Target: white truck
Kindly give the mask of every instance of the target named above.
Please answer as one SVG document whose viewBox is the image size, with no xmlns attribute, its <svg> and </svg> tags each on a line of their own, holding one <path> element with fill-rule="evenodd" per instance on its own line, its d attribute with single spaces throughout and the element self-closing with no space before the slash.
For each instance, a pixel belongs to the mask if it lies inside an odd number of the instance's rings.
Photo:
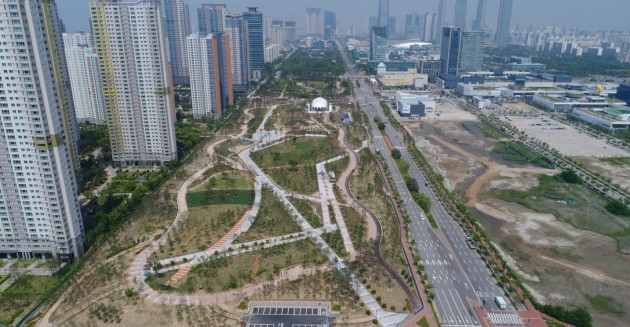
<svg viewBox="0 0 630 327">
<path fill-rule="evenodd" d="M 501 296 L 496 296 L 494 299 L 494 300 L 498 307 L 502 310 L 506 310 L 507 306 L 507 304 L 503 297 Z"/>
</svg>

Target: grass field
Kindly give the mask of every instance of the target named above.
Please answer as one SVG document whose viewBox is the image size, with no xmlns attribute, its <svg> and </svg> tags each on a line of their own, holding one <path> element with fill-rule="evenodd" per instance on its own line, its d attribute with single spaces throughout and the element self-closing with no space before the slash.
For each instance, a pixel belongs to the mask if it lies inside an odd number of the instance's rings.
<svg viewBox="0 0 630 327">
<path fill-rule="evenodd" d="M 367 229 L 365 221 L 363 216 L 353 208 L 341 206 L 340 208 L 347 228 L 354 246 L 356 248 L 360 246 L 365 240 Z"/>
<path fill-rule="evenodd" d="M 298 137 L 290 139 L 283 143 L 252 154 L 252 159 L 262 168 L 285 166 L 290 167 L 292 162 L 300 165 L 307 164 L 314 164 L 336 156 L 343 152 L 337 145 L 336 139 L 329 137 Z"/>
<path fill-rule="evenodd" d="M 618 307 L 614 302 L 612 297 L 603 295 L 597 295 L 593 296 L 585 295 L 587 299 L 591 305 L 594 309 L 601 312 L 613 314 L 619 316 L 624 316 L 624 311 Z"/>
<path fill-rule="evenodd" d="M 539 186 L 529 190 L 521 191 L 505 189 L 501 190 L 494 189 L 490 191 L 499 198 L 505 201 L 518 203 L 530 209 L 538 212 L 552 214 L 561 221 L 569 223 L 577 228 L 588 230 L 613 237 L 617 242 L 618 249 L 624 253 L 630 253 L 630 220 L 609 213 L 604 207 L 609 203 L 604 198 L 583 185 L 564 183 L 559 176 L 540 175 L 539 180 Z M 574 205 L 567 205 L 568 198 L 576 201 Z"/>
<path fill-rule="evenodd" d="M 187 200 L 189 208 L 191 208 L 209 205 L 249 205 L 253 204 L 255 194 L 253 190 L 237 190 L 215 190 L 195 192 L 187 194 Z"/>
<path fill-rule="evenodd" d="M 630 164 L 630 157 L 612 157 L 608 158 L 601 158 L 598 160 L 603 161 L 609 163 L 613 165 L 620 166 L 629 166 Z"/>
<path fill-rule="evenodd" d="M 240 243 L 293 233 L 300 231 L 300 228 L 287 211 L 282 203 L 274 196 L 272 191 L 263 187 L 262 194 L 261 205 L 256 219 L 248 231 L 238 237 L 236 241 Z"/>
<path fill-rule="evenodd" d="M 321 206 L 307 200 L 293 198 L 289 198 L 289 200 L 294 206 L 304 217 L 311 225 L 314 228 L 323 227 L 323 222 L 321 216 L 316 213 L 316 209 Z"/>
<path fill-rule="evenodd" d="M 248 283 L 264 282 L 277 277 L 281 269 L 301 264 L 307 266 L 321 265 L 326 261 L 324 257 L 309 239 L 296 242 L 231 257 L 217 259 L 195 266 L 184 280 L 175 285 L 176 291 L 181 293 L 210 292 L 215 292 L 239 288 Z"/>
<path fill-rule="evenodd" d="M 498 142 L 493 150 L 496 153 L 502 155 L 503 159 L 514 162 L 522 164 L 530 164 L 542 167 L 547 168 L 549 167 L 549 163 L 543 158 L 536 155 L 527 149 L 513 141 L 501 141 L 503 142 Z"/>
<path fill-rule="evenodd" d="M 281 187 L 289 191 L 309 195 L 318 192 L 317 175 L 315 165 L 309 165 L 307 166 L 298 166 L 294 168 L 284 167 L 267 168 L 263 170 L 271 179 Z"/>
<path fill-rule="evenodd" d="M 16 260 L 11 267 L 14 268 L 26 268 L 30 266 L 30 265 L 34 263 L 34 260 L 28 260 L 18 259 L 20 260 Z"/>
<path fill-rule="evenodd" d="M 223 235 L 229 231 L 251 206 L 247 205 L 222 205 L 202 206 L 190 208 L 188 217 L 180 228 L 175 231 L 167 244 L 154 253 L 157 259 L 164 259 L 175 256 L 201 251 L 206 249 L 219 240 Z"/>
<path fill-rule="evenodd" d="M 342 258 L 347 256 L 348 254 L 345 249 L 342 236 L 339 230 L 335 230 L 334 232 L 327 233 L 322 235 L 322 237 L 326 242 L 338 256 L 342 257 Z"/>
<path fill-rule="evenodd" d="M 57 281 L 57 277 L 41 276 L 21 275 L 11 286 L 0 294 L 0 324 L 8 325 L 12 325 L 14 320 L 27 308 L 34 303 L 43 295 L 52 288 Z"/>
</svg>

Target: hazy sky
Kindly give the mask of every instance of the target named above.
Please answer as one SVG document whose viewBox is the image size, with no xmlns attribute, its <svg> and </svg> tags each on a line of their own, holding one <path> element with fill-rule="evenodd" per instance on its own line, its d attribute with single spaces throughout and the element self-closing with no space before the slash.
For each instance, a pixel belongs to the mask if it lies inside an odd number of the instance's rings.
<svg viewBox="0 0 630 327">
<path fill-rule="evenodd" d="M 577 27 L 588 30 L 609 29 L 630 29 L 630 22 L 627 17 L 630 10 L 630 0 L 514 0 L 512 24 L 526 24 Z M 282 19 L 295 19 L 299 27 L 304 25 L 306 7 L 318 7 L 336 12 L 338 28 L 341 32 L 354 24 L 359 31 L 364 30 L 367 16 L 376 16 L 378 9 L 378 0 L 217 0 L 188 0 L 191 11 L 191 21 L 194 30 L 196 26 L 196 9 L 203 3 L 227 3 L 229 11 L 236 13 L 243 12 L 247 6 L 258 6 L 264 16 Z M 88 4 L 96 0 L 57 0 L 61 16 L 69 32 L 88 30 Z M 398 20 L 404 19 L 404 15 L 413 12 L 423 13 L 428 12 L 436 12 L 439 0 L 390 0 L 390 15 L 396 16 Z M 487 20 L 489 25 L 495 25 L 500 0 L 488 0 Z M 475 15 L 477 0 L 468 0 L 468 10 L 467 19 L 469 25 Z M 455 0 L 448 0 L 447 22 L 453 22 Z"/>
</svg>

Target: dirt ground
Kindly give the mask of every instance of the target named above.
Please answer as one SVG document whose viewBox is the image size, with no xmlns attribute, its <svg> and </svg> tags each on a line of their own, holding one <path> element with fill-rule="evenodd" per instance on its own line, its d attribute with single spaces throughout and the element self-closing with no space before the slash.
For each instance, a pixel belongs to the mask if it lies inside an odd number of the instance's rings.
<svg viewBox="0 0 630 327">
<path fill-rule="evenodd" d="M 622 188 L 630 189 L 630 170 L 627 165 L 613 164 L 607 161 L 601 159 L 597 159 L 586 157 L 574 157 L 574 159 L 583 164 L 590 170 L 601 173 L 605 176 L 609 176 L 613 178 L 613 182 L 619 184 Z"/>
<path fill-rule="evenodd" d="M 557 219 L 554 215 L 537 213 L 519 204 L 508 202 L 489 196 L 491 189 L 504 189 L 527 190 L 537 186 L 539 174 L 554 174 L 552 170 L 506 162 L 491 152 L 497 140 L 486 137 L 476 126 L 476 120 L 444 120 L 410 122 L 405 124 L 415 137 L 417 145 L 437 170 L 444 176 L 447 187 L 458 192 L 474 214 L 487 230 L 508 261 L 522 276 L 527 286 L 539 301 L 567 306 L 584 305 L 588 307 L 594 319 L 594 326 L 621 326 L 627 323 L 630 307 L 630 256 L 619 253 L 612 238 L 589 231 L 578 229 Z M 595 310 L 590 304 L 587 296 L 601 295 L 611 296 L 614 306 L 626 312 L 620 316 Z M 600 163 L 591 158 L 591 162 L 601 165 L 608 165 L 611 172 L 624 170 L 624 166 L 615 166 L 605 162 Z M 627 167 L 624 174 L 629 174 Z"/>
</svg>

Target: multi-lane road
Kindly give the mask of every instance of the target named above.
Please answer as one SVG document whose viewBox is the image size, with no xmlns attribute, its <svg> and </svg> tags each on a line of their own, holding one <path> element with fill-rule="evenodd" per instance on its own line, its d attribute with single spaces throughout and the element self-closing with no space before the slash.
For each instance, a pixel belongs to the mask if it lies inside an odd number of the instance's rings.
<svg viewBox="0 0 630 327">
<path fill-rule="evenodd" d="M 400 150 L 403 159 L 409 163 L 409 174 L 418 181 L 421 191 L 432 200 L 431 212 L 440 226 L 437 230 L 431 227 L 422 210 L 412 199 L 410 194 L 385 142 L 383 135 L 374 122 L 374 117 L 380 117 L 382 121 L 387 122 L 387 118 L 384 114 L 379 102 L 373 93 L 370 85 L 364 81 L 364 77 L 359 75 L 348 59 L 340 44 L 338 44 L 343 55 L 352 83 L 360 85 L 355 90 L 356 99 L 362 110 L 368 115 L 375 147 L 380 150 L 390 170 L 396 187 L 403 200 L 402 205 L 411 217 L 410 233 L 420 254 L 435 295 L 434 301 L 436 309 L 443 326 L 479 326 L 480 322 L 474 312 L 474 307 L 484 306 L 487 311 L 501 311 L 494 302 L 494 296 L 503 296 L 503 292 L 499 287 L 479 255 L 466 245 L 466 235 L 460 226 L 447 212 L 440 202 L 438 197 L 428 183 L 424 175 L 410 155 L 399 132 L 388 123 L 384 131 L 396 148 Z M 508 311 L 514 310 L 508 306 Z"/>
</svg>

